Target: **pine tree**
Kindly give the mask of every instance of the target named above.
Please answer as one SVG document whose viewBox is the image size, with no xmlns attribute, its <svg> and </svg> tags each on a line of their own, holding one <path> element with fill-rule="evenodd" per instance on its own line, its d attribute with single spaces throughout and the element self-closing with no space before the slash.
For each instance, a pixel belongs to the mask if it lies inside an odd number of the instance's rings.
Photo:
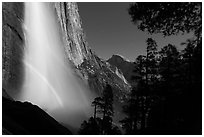
<svg viewBox="0 0 204 137">
<path fill-rule="evenodd" d="M 136 94 L 137 90 L 133 88 L 131 91 L 130 96 L 128 97 L 130 97 L 127 103 L 128 104 L 123 106 L 123 111 L 126 115 L 126 117 L 122 120 L 119 122 L 122 123 L 122 127 L 125 131 L 126 134 L 137 134 L 138 132 L 138 124 L 141 118 L 140 119 L 141 110 L 140 112 L 141 108 L 140 101 L 141 98 Z"/>
<path fill-rule="evenodd" d="M 92 105 L 94 108 L 94 116 L 90 118 L 88 122 L 86 121 L 83 122 L 80 129 L 79 133 L 82 134 L 101 134 L 103 135 L 108 134 L 106 135 L 113 134 L 121 134 L 121 133 L 118 127 L 113 125 L 112 121 L 113 113 L 114 115 L 113 106 L 113 94 L 112 87 L 108 84 L 106 84 L 106 86 L 102 93 L 102 96 L 100 97 L 96 97 L 92 103 Z M 93 133 L 90 132 L 93 130 Z"/>
<path fill-rule="evenodd" d="M 147 31 L 152 34 L 153 33 L 161 33 L 165 36 L 174 35 L 174 34 L 183 33 L 187 32 L 194 31 L 195 35 L 200 39 L 200 37 L 202 33 L 202 3 L 200 2 L 148 2 L 138 2 L 131 4 L 128 11 L 133 23 L 135 23 L 139 29 L 143 31 Z"/>
<path fill-rule="evenodd" d="M 92 103 L 92 106 L 94 106 L 94 119 L 96 119 L 97 115 L 98 110 L 99 112 L 98 108 L 99 110 L 101 105 L 102 107 L 103 99 L 100 97 L 96 97 Z"/>
<path fill-rule="evenodd" d="M 136 79 L 137 85 L 137 87 L 133 87 L 128 102 L 128 104 L 123 107 L 123 111 L 127 116 L 125 119 L 121 120 L 123 127 L 126 131 L 127 134 L 134 134 L 138 133 L 138 134 L 143 132 L 147 126 L 147 122 L 148 116 L 150 113 L 152 102 L 152 93 L 154 85 L 157 81 L 158 77 L 158 57 L 157 46 L 156 42 L 152 38 L 148 38 L 146 42 L 147 42 L 147 45 L 146 56 L 142 55 L 138 56 L 135 62 L 136 65 L 135 72 L 139 73 L 140 77 L 133 77 L 133 79 Z"/>
<path fill-rule="evenodd" d="M 160 52 L 161 59 L 160 64 L 160 73 L 163 80 L 168 87 L 167 88 L 167 89 L 171 88 L 168 86 L 170 86 L 170 82 L 174 81 L 174 84 L 177 77 L 178 79 L 179 73 L 178 75 L 179 58 L 179 53 L 177 49 L 174 45 L 168 44 L 168 45 L 163 47 Z"/>
</svg>

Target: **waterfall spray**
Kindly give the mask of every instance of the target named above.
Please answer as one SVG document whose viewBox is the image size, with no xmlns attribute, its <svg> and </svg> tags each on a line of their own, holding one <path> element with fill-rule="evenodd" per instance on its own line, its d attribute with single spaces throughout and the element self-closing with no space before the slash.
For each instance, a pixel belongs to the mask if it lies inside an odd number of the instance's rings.
<svg viewBox="0 0 204 137">
<path fill-rule="evenodd" d="M 19 96 L 19 100 L 24 101 L 29 101 L 39 106 L 60 122 L 63 122 L 67 124 L 71 124 L 74 126 L 78 126 L 85 116 L 88 116 L 91 112 L 90 104 L 91 100 L 91 93 L 85 86 L 80 84 L 81 83 L 76 77 L 65 56 L 64 47 L 61 36 L 60 27 L 57 21 L 57 17 L 55 11 L 53 3 L 25 3 L 25 20 L 24 24 L 25 28 L 25 55 L 24 59 L 25 69 L 25 77 L 24 82 L 21 93 Z"/>
</svg>

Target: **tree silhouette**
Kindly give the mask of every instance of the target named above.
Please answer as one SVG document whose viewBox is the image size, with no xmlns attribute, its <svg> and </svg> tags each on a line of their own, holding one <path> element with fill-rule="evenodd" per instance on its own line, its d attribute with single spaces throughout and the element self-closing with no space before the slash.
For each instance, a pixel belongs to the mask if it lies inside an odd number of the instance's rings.
<svg viewBox="0 0 204 137">
<path fill-rule="evenodd" d="M 182 43 L 182 45 L 186 45 L 186 47 L 183 51 L 183 57 L 182 55 L 184 63 L 184 64 L 188 65 L 186 66 L 187 70 L 186 68 L 186 74 L 188 77 L 189 85 L 193 84 L 192 83 L 192 75 L 193 71 L 192 73 L 193 69 L 192 71 L 193 67 L 192 69 L 194 52 L 196 45 L 196 44 L 194 40 L 188 39 L 187 41 Z"/>
<path fill-rule="evenodd" d="M 89 122 L 85 121 L 81 124 L 81 126 L 78 132 L 78 133 L 82 135 L 98 135 L 102 132 L 100 130 L 101 128 L 99 122 L 100 124 L 101 120 L 100 118 L 96 118 L 90 117 L 88 121 Z"/>
<path fill-rule="evenodd" d="M 161 33 L 165 36 L 194 32 L 194 36 L 182 44 L 187 46 L 183 51 L 179 52 L 175 45 L 169 44 L 164 47 L 158 52 L 149 52 L 152 50 L 157 49 L 153 45 L 156 45 L 154 41 L 148 38 L 147 45 L 151 45 L 151 46 L 147 48 L 147 56 L 141 55 L 136 59 L 136 72 L 140 74 L 136 81 L 136 97 L 140 97 L 139 93 L 142 91 L 142 96 L 152 98 L 135 104 L 141 104 L 141 110 L 137 107 L 128 102 L 128 104 L 134 108 L 142 114 L 147 113 L 146 121 L 147 126 L 142 134 L 151 134 L 149 133 L 158 134 L 200 134 L 202 125 L 201 119 L 202 117 L 202 76 L 201 78 L 202 70 L 202 13 L 201 15 L 202 7 L 202 3 L 189 2 L 171 3 L 167 2 L 163 3 L 140 3 L 134 3 L 130 5 L 129 11 L 132 21 L 140 30 L 149 32 L 150 34 L 157 33 Z M 129 115 L 133 112 L 128 112 L 126 119 L 123 121 L 127 131 L 131 132 L 132 128 L 131 123 L 132 119 Z M 141 120 L 141 127 L 144 127 L 144 116 Z M 149 108 L 148 112 L 143 108 Z M 138 115 L 137 118 L 141 118 Z"/>
<path fill-rule="evenodd" d="M 94 120 L 96 117 L 97 111 L 98 113 L 100 108 L 101 108 L 103 101 L 104 100 L 100 97 L 96 97 L 92 103 L 92 106 L 94 106 Z"/>
<path fill-rule="evenodd" d="M 152 34 L 153 33 L 161 33 L 165 36 L 167 36 L 177 34 L 181 32 L 187 32 L 194 31 L 196 35 L 202 36 L 201 35 L 202 21 L 202 14 L 201 16 L 202 10 L 201 11 L 202 6 L 202 2 L 152 2 L 154 3 L 149 2 L 141 3 L 143 2 L 139 2 L 130 5 L 129 12 L 130 15 L 133 23 L 137 24 L 139 29 L 143 31 L 147 31 Z"/>
<path fill-rule="evenodd" d="M 106 84 L 106 86 L 102 93 L 102 96 L 100 97 L 96 97 L 92 103 L 92 105 L 94 108 L 94 117 L 91 117 L 88 122 L 86 121 L 83 122 L 79 131 L 79 134 L 83 134 L 85 135 L 89 134 L 102 135 L 121 134 L 121 133 L 118 127 L 114 125 L 113 126 L 112 119 L 114 113 L 113 108 L 113 94 L 112 87 L 108 84 Z"/>
<path fill-rule="evenodd" d="M 179 52 L 178 52 L 176 47 L 174 45 L 168 44 L 168 45 L 163 47 L 160 52 L 161 59 L 160 64 L 160 73 L 162 77 L 163 81 L 166 81 L 166 84 L 169 85 L 170 83 L 171 82 L 175 80 L 175 77 L 177 73 L 177 69 L 179 65 Z M 168 87 L 167 88 L 168 90 Z"/>
<path fill-rule="evenodd" d="M 148 117 L 150 113 L 152 102 L 152 95 L 154 84 L 156 83 L 158 76 L 158 54 L 156 41 L 151 38 L 148 38 L 146 42 L 147 44 L 146 56 L 142 55 L 138 56 L 138 59 L 137 57 L 135 63 L 136 65 L 135 72 L 139 73 L 140 77 L 133 77 L 133 79 L 136 79 L 137 83 L 138 83 L 136 87 L 133 87 L 131 92 L 130 97 L 127 103 L 123 108 L 124 113 L 128 116 L 126 118 L 120 121 L 122 124 L 126 132 L 126 134 L 140 134 L 147 128 L 148 118 Z"/>
<path fill-rule="evenodd" d="M 103 92 L 102 97 L 104 103 L 102 104 L 103 112 L 103 118 L 105 118 L 105 116 L 109 116 L 112 117 L 114 113 L 113 110 L 113 94 L 112 87 L 108 84 L 107 84 Z"/>
<path fill-rule="evenodd" d="M 104 118 L 109 117 L 112 119 L 113 113 L 114 115 L 113 108 L 113 92 L 111 86 L 108 84 L 106 84 L 106 86 L 103 92 L 102 93 L 102 97 L 96 97 L 92 103 L 92 106 L 94 106 L 94 118 L 95 118 L 97 113 L 100 114 L 102 114 L 102 119 L 106 119 Z"/>
<path fill-rule="evenodd" d="M 199 131 L 198 130 L 201 126 L 201 121 L 200 123 L 202 117 L 201 114 L 202 114 L 201 110 L 202 106 L 202 97 L 201 99 L 202 93 L 202 80 L 201 76 L 202 72 L 202 62 L 201 64 L 202 56 L 201 58 L 202 54 L 201 48 L 200 50 L 201 45 L 199 45 L 198 41 L 192 39 L 188 39 L 184 44 L 186 45 L 186 47 L 182 52 L 182 60 L 183 62 L 182 67 L 184 68 L 182 72 L 183 76 L 183 78 L 185 81 L 185 85 L 183 86 L 183 90 L 185 90 L 184 95 L 186 102 L 183 108 L 183 112 L 187 113 L 186 114 L 185 116 L 188 122 L 184 123 L 187 125 L 200 125 L 195 128 L 190 126 L 192 129 Z M 186 100 L 191 100 L 191 102 L 190 102 Z"/>
<path fill-rule="evenodd" d="M 119 122 L 122 123 L 122 127 L 125 131 L 126 134 L 137 134 L 138 132 L 138 124 L 141 119 L 141 115 L 140 117 L 141 111 L 141 107 L 140 103 L 141 101 L 141 97 L 137 96 L 136 92 L 137 92 L 135 88 L 133 88 L 129 97 L 130 97 L 127 103 L 128 104 L 123 106 L 123 111 L 126 115 L 126 117 L 122 120 Z"/>
<path fill-rule="evenodd" d="M 106 84 L 106 86 L 102 94 L 102 98 L 103 102 L 101 105 L 102 106 L 98 106 L 101 108 L 101 112 L 100 110 L 99 113 L 102 113 L 103 117 L 101 118 L 103 119 L 102 122 L 102 134 L 107 134 L 109 133 L 108 130 L 111 129 L 112 123 L 112 117 L 114 113 L 113 110 L 113 92 L 111 86 L 108 84 Z"/>
<path fill-rule="evenodd" d="M 147 81 L 149 78 L 151 82 L 155 82 L 157 81 L 158 73 L 158 55 L 157 46 L 158 48 L 156 41 L 151 38 L 148 38 L 146 42 L 147 42 L 147 48 L 146 63 L 146 71 L 147 79 L 146 77 Z M 148 86 L 148 83 L 147 84 Z"/>
</svg>

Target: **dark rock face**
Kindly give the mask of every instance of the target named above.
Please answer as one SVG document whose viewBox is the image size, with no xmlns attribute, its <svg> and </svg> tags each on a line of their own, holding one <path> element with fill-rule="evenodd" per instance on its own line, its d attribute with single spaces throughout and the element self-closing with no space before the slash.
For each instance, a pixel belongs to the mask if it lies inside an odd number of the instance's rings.
<svg viewBox="0 0 204 137">
<path fill-rule="evenodd" d="M 16 90 L 17 91 L 20 87 L 22 81 L 23 71 L 23 64 L 22 62 L 23 54 L 24 36 L 22 26 L 24 14 L 24 4 L 22 3 L 17 3 L 3 2 L 2 5 L 2 71 L 3 87 L 6 89 L 12 88 Z"/>
<path fill-rule="evenodd" d="M 134 63 L 127 60 L 123 57 L 119 55 L 114 55 L 109 59 L 106 61 L 109 62 L 111 65 L 116 67 L 121 70 L 124 76 L 130 84 L 131 82 L 132 84 L 132 80 L 131 77 L 136 74 L 133 72 L 135 69 L 135 65 Z"/>
<path fill-rule="evenodd" d="M 14 101 L 14 99 L 9 95 L 8 94 L 5 89 L 2 89 L 2 96 L 10 100 Z"/>
<path fill-rule="evenodd" d="M 33 105 L 32 104 L 27 102 L 23 103 L 22 102 L 9 100 L 3 97 L 2 100 L 2 123 L 4 134 L 11 134 L 20 135 L 25 134 L 30 135 L 28 134 L 37 135 L 52 135 L 63 134 L 67 135 L 72 134 L 70 131 L 61 125 L 53 118 L 37 106 Z"/>
</svg>

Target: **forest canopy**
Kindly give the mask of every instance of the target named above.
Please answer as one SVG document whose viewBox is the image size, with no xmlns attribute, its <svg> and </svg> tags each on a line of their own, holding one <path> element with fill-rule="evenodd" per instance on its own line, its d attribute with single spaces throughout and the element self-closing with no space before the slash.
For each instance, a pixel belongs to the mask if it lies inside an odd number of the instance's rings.
<svg viewBox="0 0 204 137">
<path fill-rule="evenodd" d="M 174 35 L 174 34 L 183 33 L 193 31 L 198 35 L 201 35 L 202 19 L 202 3 L 200 2 L 149 2 L 141 3 L 143 2 L 139 2 L 137 3 L 131 4 L 129 11 L 128 11 L 131 17 L 132 22 L 136 24 L 137 24 L 138 28 L 143 31 L 148 31 L 150 34 L 155 33 L 161 33 L 165 36 Z"/>
</svg>

